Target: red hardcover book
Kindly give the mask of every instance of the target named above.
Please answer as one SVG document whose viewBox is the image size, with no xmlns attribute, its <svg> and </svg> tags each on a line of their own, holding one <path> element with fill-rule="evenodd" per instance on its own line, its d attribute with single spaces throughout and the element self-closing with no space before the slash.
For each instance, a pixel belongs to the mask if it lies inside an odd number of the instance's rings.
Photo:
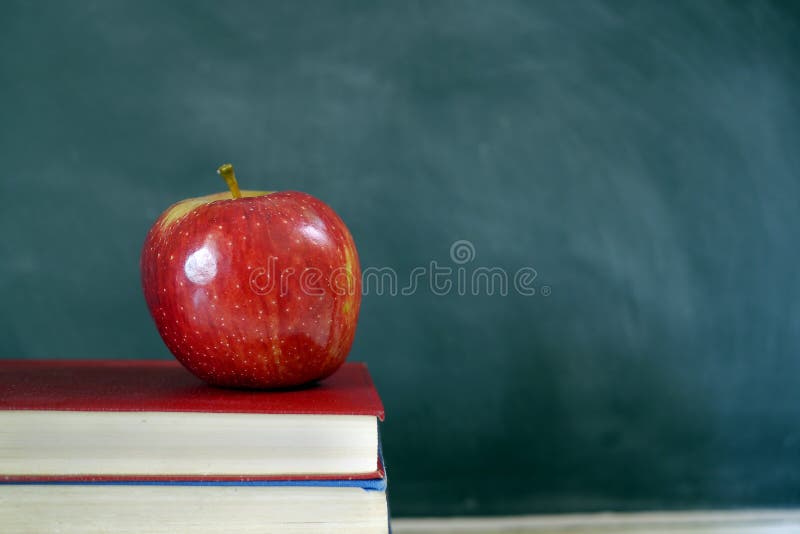
<svg viewBox="0 0 800 534">
<path fill-rule="evenodd" d="M 198 380 L 175 361 L 0 360 L 0 481 L 112 481 L 116 480 L 225 481 L 357 479 L 382 478 L 377 421 L 384 418 L 383 406 L 364 363 L 347 363 L 331 377 L 318 383 L 288 390 L 260 392 L 214 388 Z"/>
</svg>

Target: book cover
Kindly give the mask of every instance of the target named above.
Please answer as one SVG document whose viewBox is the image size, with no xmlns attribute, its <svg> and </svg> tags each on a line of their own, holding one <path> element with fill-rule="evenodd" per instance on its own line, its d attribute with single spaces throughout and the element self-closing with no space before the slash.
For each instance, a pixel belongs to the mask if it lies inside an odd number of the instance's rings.
<svg viewBox="0 0 800 534">
<path fill-rule="evenodd" d="M 331 376 L 317 383 L 291 389 L 264 391 L 225 389 L 209 386 L 195 377 L 175 360 L 1 360 L 0 365 L 0 410 L 193 412 L 228 413 L 351 415 L 371 415 L 384 420 L 384 408 L 364 363 L 347 362 Z"/>
<path fill-rule="evenodd" d="M 354 487 L 369 491 L 385 491 L 387 481 L 382 461 L 377 472 L 371 476 L 362 478 L 358 477 L 330 478 L 309 476 L 305 477 L 280 478 L 274 477 L 269 478 L 233 477 L 135 477 L 129 478 L 107 477 L 0 477 L 0 485 L 37 485 L 50 484 L 73 485 L 77 484 L 102 485 L 143 485 L 162 486 L 166 485 L 185 486 L 242 486 L 289 487 Z"/>
</svg>

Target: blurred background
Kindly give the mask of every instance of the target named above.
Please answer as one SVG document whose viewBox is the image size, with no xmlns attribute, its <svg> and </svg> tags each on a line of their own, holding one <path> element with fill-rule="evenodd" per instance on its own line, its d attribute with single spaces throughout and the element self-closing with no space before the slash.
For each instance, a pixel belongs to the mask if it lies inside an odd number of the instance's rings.
<svg viewBox="0 0 800 534">
<path fill-rule="evenodd" d="M 147 230 L 163 209 L 179 199 L 225 190 L 215 168 L 231 160 L 245 189 L 305 190 L 332 205 L 355 236 L 363 267 L 391 267 L 404 287 L 415 268 L 436 264 L 471 273 L 479 267 L 534 273 L 525 295 L 511 284 L 507 293 L 439 291 L 424 281 L 409 295 L 376 290 L 365 296 L 351 360 L 367 361 L 387 409 L 383 435 L 393 516 L 784 506 L 800 503 L 800 251 L 800 4 L 795 2 L 479 1 L 126 2 L 1 2 L 0 7 L 0 197 L 0 356 L 7 358 L 171 358 L 148 315 L 139 284 L 139 252 Z M 452 245 L 467 240 L 467 256 L 450 255 Z"/>
</svg>

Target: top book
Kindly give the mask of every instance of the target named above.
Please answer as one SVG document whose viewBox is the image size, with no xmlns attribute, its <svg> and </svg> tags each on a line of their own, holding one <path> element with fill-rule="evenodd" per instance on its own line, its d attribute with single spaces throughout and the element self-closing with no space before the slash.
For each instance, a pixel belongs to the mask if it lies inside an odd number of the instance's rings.
<svg viewBox="0 0 800 534">
<path fill-rule="evenodd" d="M 384 419 L 384 409 L 364 364 L 348 362 L 332 376 L 314 385 L 287 390 L 256 392 L 211 387 L 198 380 L 175 361 L 0 360 L 0 481 L 48 480 L 225 480 L 240 481 L 280 479 L 380 478 L 377 420 Z"/>
</svg>

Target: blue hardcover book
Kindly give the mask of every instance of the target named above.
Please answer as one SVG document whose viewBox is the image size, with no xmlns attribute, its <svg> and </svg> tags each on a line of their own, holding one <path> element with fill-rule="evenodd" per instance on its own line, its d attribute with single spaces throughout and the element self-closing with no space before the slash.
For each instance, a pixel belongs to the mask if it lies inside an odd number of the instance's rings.
<svg viewBox="0 0 800 534">
<path fill-rule="evenodd" d="M 236 482 L 230 480 L 212 481 L 181 480 L 177 481 L 118 480 L 75 481 L 21 481 L 0 483 L 0 523 L 6 532 L 78 532 L 85 534 L 146 532 L 156 534 L 180 532 L 205 533 L 269 532 L 316 533 L 326 532 L 363 533 L 390 533 L 388 506 L 386 496 L 386 475 L 380 478 L 360 480 L 335 479 L 325 480 L 251 480 Z"/>
</svg>

